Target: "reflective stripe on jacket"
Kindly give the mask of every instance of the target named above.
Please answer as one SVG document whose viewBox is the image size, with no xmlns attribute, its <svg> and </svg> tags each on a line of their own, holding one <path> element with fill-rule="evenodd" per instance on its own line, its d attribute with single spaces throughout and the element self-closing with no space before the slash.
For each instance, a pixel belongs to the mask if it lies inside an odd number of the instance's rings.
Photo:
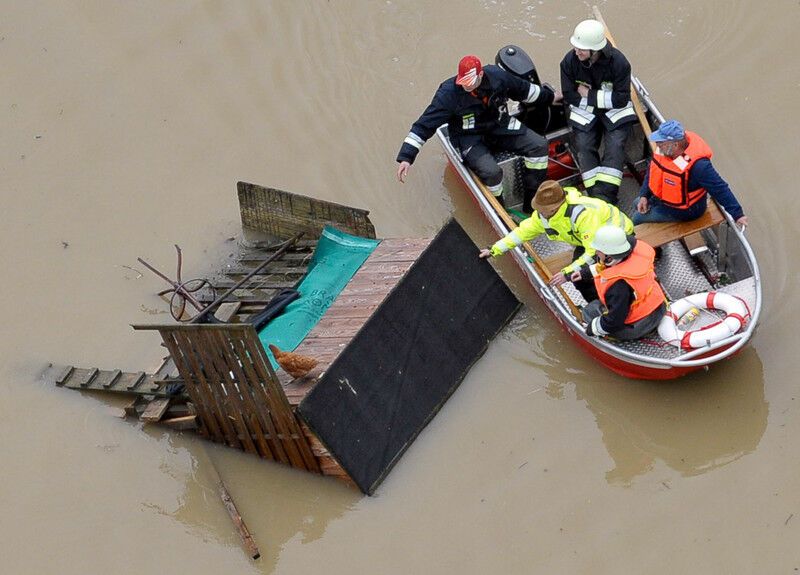
<svg viewBox="0 0 800 575">
<path fill-rule="evenodd" d="M 573 49 L 566 54 L 560 65 L 563 100 L 569 107 L 569 122 L 576 130 L 587 131 L 594 128 L 599 117 L 607 131 L 637 121 L 631 100 L 631 68 L 626 56 L 608 43 L 599 53 L 598 59 L 590 65 L 579 61 Z M 582 97 L 577 90 L 579 85 L 587 86 L 589 90 L 587 97 Z"/>
<path fill-rule="evenodd" d="M 509 99 L 539 106 L 546 106 L 553 102 L 554 93 L 549 87 L 535 85 L 493 65 L 483 67 L 484 78 L 476 90 L 468 94 L 461 86 L 455 84 L 455 75 L 441 83 L 425 111 L 413 124 L 401 147 L 397 157 L 398 162 L 406 161 L 413 163 L 422 146 L 442 124 L 448 124 L 448 135 L 455 143 L 460 135 L 511 135 L 522 133 L 528 129 L 516 118 L 508 114 L 507 103 Z"/>
<path fill-rule="evenodd" d="M 692 167 L 699 159 L 705 158 L 710 159 L 713 153 L 709 145 L 699 136 L 692 132 L 686 131 L 685 135 L 688 145 L 683 154 L 673 160 L 659 154 L 654 154 L 650 165 L 648 178 L 650 191 L 666 205 L 678 209 L 685 209 L 693 205 L 706 194 L 706 189 L 701 187 L 694 190 L 688 190 L 689 175 Z"/>
<path fill-rule="evenodd" d="M 575 188 L 567 187 L 565 201 L 551 218 L 546 219 L 535 211 L 530 218 L 524 220 L 511 232 L 492 246 L 491 250 L 492 256 L 498 256 L 545 232 L 550 240 L 565 242 L 575 246 L 584 246 L 585 252 L 570 264 L 560 271 L 568 275 L 583 265 L 593 263 L 595 251 L 590 245 L 597 230 L 604 225 L 614 225 L 620 227 L 628 234 L 633 234 L 634 230 L 632 221 L 616 207 L 596 198 L 585 197 Z"/>
<path fill-rule="evenodd" d="M 658 308 L 665 300 L 665 295 L 655 277 L 654 266 L 655 250 L 647 243 L 637 240 L 633 250 L 628 258 L 617 264 L 603 269 L 595 276 L 594 280 L 600 301 L 606 306 L 605 296 L 608 289 L 618 281 L 623 280 L 632 287 L 634 294 L 634 299 L 625 320 L 625 324 L 632 324 L 648 315 Z"/>
</svg>

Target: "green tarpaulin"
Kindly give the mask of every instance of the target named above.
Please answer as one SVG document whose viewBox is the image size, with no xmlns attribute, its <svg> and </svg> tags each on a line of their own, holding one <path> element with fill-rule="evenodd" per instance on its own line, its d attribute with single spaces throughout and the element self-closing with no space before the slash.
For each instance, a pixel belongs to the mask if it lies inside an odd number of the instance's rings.
<svg viewBox="0 0 800 575">
<path fill-rule="evenodd" d="M 259 332 L 260 339 L 274 367 L 276 364 L 268 347 L 270 343 L 285 351 L 293 351 L 318 322 L 325 312 L 352 277 L 381 241 L 353 236 L 329 226 L 325 226 L 305 276 L 297 288 L 300 293 L 300 298 L 289 304 L 281 315 L 273 320 Z"/>
</svg>

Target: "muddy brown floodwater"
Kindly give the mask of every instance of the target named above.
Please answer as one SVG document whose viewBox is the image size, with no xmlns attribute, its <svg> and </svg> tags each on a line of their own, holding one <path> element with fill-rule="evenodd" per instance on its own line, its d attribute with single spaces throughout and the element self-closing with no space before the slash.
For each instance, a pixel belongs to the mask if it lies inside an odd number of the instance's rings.
<svg viewBox="0 0 800 575">
<path fill-rule="evenodd" d="M 590 3 L 554 1 L 252 1 L 0 1 L 0 89 L 3 304 L 0 385 L 0 560 L 3 574 L 152 573 L 650 573 L 792 573 L 800 569 L 800 400 L 795 327 L 800 318 L 797 176 L 800 5 L 796 2 L 607 0 L 599 5 L 617 40 L 663 112 L 703 135 L 715 150 L 714 164 L 728 180 L 750 216 L 748 235 L 758 256 L 766 290 L 761 325 L 749 349 L 721 365 L 672 383 L 626 381 L 593 364 L 563 333 L 513 266 L 498 265 L 526 306 L 492 344 L 452 398 L 370 499 L 342 486 L 222 448 L 202 447 L 191 437 L 121 421 L 108 414 L 109 400 L 55 388 L 36 379 L 47 362 L 132 370 L 154 368 L 161 357 L 157 339 L 128 325 L 166 320 L 160 281 L 136 264 L 137 255 L 172 271 L 175 242 L 184 249 L 186 274 L 204 275 L 233 250 L 240 231 L 234 183 L 245 180 L 369 209 L 380 236 L 429 236 L 453 213 L 481 246 L 493 236 L 449 171 L 436 141 L 427 143 L 404 186 L 394 180 L 396 153 L 411 124 L 465 52 L 491 59 L 500 46 L 515 42 L 531 53 L 543 79 L 554 81 L 573 26 L 590 13 Z M 263 553 L 256 563 L 247 559 L 216 494 L 209 456 L 223 475 Z"/>
</svg>

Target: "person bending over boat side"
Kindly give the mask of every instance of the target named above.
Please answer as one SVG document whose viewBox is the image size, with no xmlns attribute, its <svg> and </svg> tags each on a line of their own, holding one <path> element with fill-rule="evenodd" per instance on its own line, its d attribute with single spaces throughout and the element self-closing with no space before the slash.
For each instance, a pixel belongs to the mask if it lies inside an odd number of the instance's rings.
<svg viewBox="0 0 800 575">
<path fill-rule="evenodd" d="M 480 258 L 497 257 L 545 232 L 549 240 L 566 242 L 576 247 L 573 253 L 573 262 L 561 270 L 550 279 L 550 285 L 560 285 L 567 281 L 570 276 L 582 266 L 594 263 L 595 249 L 592 242 L 598 230 L 606 225 L 617 226 L 624 234 L 634 234 L 633 222 L 616 207 L 596 198 L 592 198 L 582 195 L 577 189 L 569 187 L 563 189 L 556 181 L 546 180 L 539 188 L 532 202 L 534 211 L 531 217 L 524 220 L 511 232 L 492 246 L 481 250 L 479 254 Z M 574 281 L 576 287 L 588 302 L 597 298 L 593 281 Z"/>
<path fill-rule="evenodd" d="M 489 149 L 510 151 L 524 157 L 523 183 L 525 190 L 524 206 L 528 205 L 540 183 L 545 179 L 548 162 L 548 145 L 546 139 L 527 127 L 506 111 L 508 99 L 538 106 L 546 106 L 561 100 L 561 94 L 544 85 L 540 86 L 522 79 L 494 65 L 483 66 L 477 56 L 469 55 L 460 59 L 457 75 L 446 80 L 439 86 L 430 104 L 411 128 L 401 147 L 397 157 L 397 179 L 403 183 L 411 166 L 423 145 L 441 125 L 447 123 L 450 140 L 461 155 L 464 164 L 474 171 L 496 198 L 502 203 L 503 172 Z"/>
<path fill-rule="evenodd" d="M 572 131 L 584 186 L 589 196 L 600 198 L 616 205 L 623 174 L 622 170 L 625 159 L 625 143 L 631 131 L 631 124 L 637 121 L 631 100 L 631 66 L 623 53 L 609 44 L 606 38 L 604 25 L 596 20 L 584 20 L 577 25 L 570 39 L 573 49 L 567 53 L 560 64 L 561 84 L 564 102 L 568 104 L 569 122 Z M 598 154 L 603 139 L 604 149 L 602 160 Z"/>
<path fill-rule="evenodd" d="M 650 140 L 658 144 L 641 187 L 633 219 L 635 224 L 647 222 L 687 221 L 697 219 L 705 213 L 707 206 L 707 194 L 711 195 L 731 216 L 743 228 L 748 224 L 748 220 L 729 186 L 721 177 L 711 163 L 712 150 L 700 136 L 684 129 L 679 121 L 671 120 L 664 123 L 650 135 Z"/>
<path fill-rule="evenodd" d="M 654 269 L 655 249 L 643 241 L 627 235 L 617 226 L 604 226 L 598 230 L 592 242 L 600 263 L 583 266 L 571 275 L 572 282 L 593 280 L 599 298 L 582 308 L 583 319 L 587 322 L 586 334 L 590 336 L 610 336 L 622 340 L 638 339 L 655 330 L 667 309 L 665 295 L 656 278 Z"/>
</svg>

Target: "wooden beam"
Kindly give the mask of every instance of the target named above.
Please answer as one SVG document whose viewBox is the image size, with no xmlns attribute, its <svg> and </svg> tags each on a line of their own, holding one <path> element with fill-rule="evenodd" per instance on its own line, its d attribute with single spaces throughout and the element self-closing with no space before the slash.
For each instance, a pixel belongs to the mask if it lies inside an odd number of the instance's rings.
<svg viewBox="0 0 800 575">
<path fill-rule="evenodd" d="M 159 398 L 155 399 L 149 403 L 140 417 L 140 420 L 144 422 L 159 422 L 166 412 L 172 399 L 168 397 L 166 398 Z"/>
<path fill-rule="evenodd" d="M 225 507 L 228 512 L 245 547 L 249 556 L 254 560 L 260 558 L 260 553 L 257 546 L 239 512 L 231 496 L 221 479 L 219 485 L 221 498 Z"/>
<path fill-rule="evenodd" d="M 159 423 L 172 429 L 180 431 L 189 430 L 193 430 L 197 428 L 197 415 L 188 415 L 186 416 L 175 417 L 168 419 L 162 419 Z"/>
</svg>

